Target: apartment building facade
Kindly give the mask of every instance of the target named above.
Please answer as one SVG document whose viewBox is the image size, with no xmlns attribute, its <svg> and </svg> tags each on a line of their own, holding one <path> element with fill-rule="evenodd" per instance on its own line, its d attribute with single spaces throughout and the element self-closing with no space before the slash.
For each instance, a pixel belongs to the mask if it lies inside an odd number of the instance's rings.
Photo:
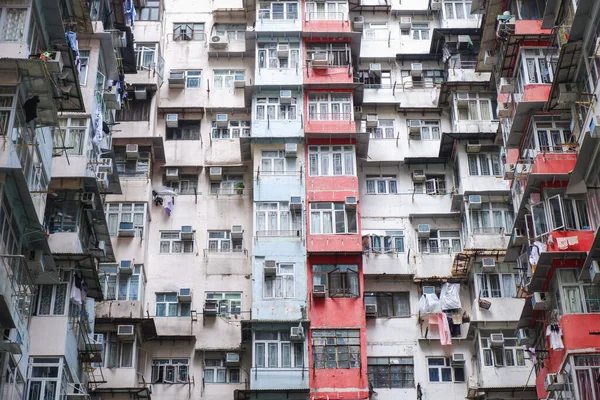
<svg viewBox="0 0 600 400">
<path fill-rule="evenodd" d="M 0 152 L 0 263 L 0 326 L 4 334 L 0 349 L 0 394 L 7 399 L 297 399 L 479 398 L 484 399 L 598 399 L 596 349 L 596 250 L 597 208 L 595 160 L 598 146 L 595 110 L 598 8 L 592 1 L 489 0 L 275 1 L 227 0 L 199 5 L 186 0 L 0 1 L 1 130 L 6 143 Z"/>
</svg>

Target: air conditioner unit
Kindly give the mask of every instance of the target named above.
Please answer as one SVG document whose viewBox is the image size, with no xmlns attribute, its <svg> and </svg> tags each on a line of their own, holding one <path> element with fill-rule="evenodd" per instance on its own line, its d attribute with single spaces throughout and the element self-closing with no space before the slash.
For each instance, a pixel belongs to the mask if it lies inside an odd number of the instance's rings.
<svg viewBox="0 0 600 400">
<path fill-rule="evenodd" d="M 236 75 L 234 78 L 234 87 L 237 88 L 244 88 L 246 85 L 245 76 L 243 75 Z"/>
<path fill-rule="evenodd" d="M 97 172 L 96 175 L 96 180 L 100 188 L 104 189 L 108 188 L 110 183 L 109 182 L 108 174 L 105 172 Z"/>
<path fill-rule="evenodd" d="M 578 91 L 576 85 L 572 85 L 567 83 L 560 83 L 559 86 L 559 97 L 558 101 L 561 103 L 573 103 L 579 100 L 579 96 Z"/>
<path fill-rule="evenodd" d="M 135 230 L 133 222 L 121 222 L 119 223 L 118 236 L 121 237 L 133 237 L 135 234 Z"/>
<path fill-rule="evenodd" d="M 468 103 L 470 98 L 468 93 L 456 93 L 455 95 L 455 99 L 456 105 L 460 107 L 464 107 L 468 106 Z"/>
<path fill-rule="evenodd" d="M 180 288 L 177 294 L 178 302 L 191 302 L 192 300 L 192 292 L 191 288 Z"/>
<path fill-rule="evenodd" d="M 410 133 L 419 133 L 420 135 L 422 124 L 421 120 L 408 120 L 407 123 L 409 130 Z"/>
<path fill-rule="evenodd" d="M 428 224 L 418 224 L 417 230 L 418 232 L 418 237 L 429 237 L 430 235 L 430 225 Z"/>
<path fill-rule="evenodd" d="M 181 240 L 193 240 L 194 238 L 194 231 L 192 226 L 183 226 L 181 227 L 180 236 Z"/>
<path fill-rule="evenodd" d="M 228 352 L 226 355 L 225 361 L 226 365 L 231 366 L 235 366 L 240 364 L 240 355 L 239 353 Z"/>
<path fill-rule="evenodd" d="M 436 11 L 440 11 L 442 8 L 442 1 L 440 0 L 431 0 L 431 10 Z"/>
<path fill-rule="evenodd" d="M 121 260 L 119 264 L 118 271 L 121 273 L 128 274 L 132 274 L 134 271 L 134 265 L 132 260 Z"/>
<path fill-rule="evenodd" d="M 522 228 L 514 228 L 512 234 L 512 240 L 514 245 L 524 245 L 527 241 L 527 236 L 525 232 Z"/>
<path fill-rule="evenodd" d="M 426 180 L 426 176 L 424 170 L 413 170 L 412 173 L 412 180 L 415 182 L 423 182 Z"/>
<path fill-rule="evenodd" d="M 412 18 L 410 17 L 401 17 L 400 20 L 400 28 L 403 29 L 411 29 L 412 25 Z"/>
<path fill-rule="evenodd" d="M 600 283 L 600 264 L 598 261 L 594 260 L 590 265 L 589 270 L 590 280 L 594 283 Z"/>
<path fill-rule="evenodd" d="M 170 89 L 171 88 L 184 88 L 185 86 L 186 79 L 185 75 L 185 71 L 170 71 L 168 80 Z"/>
<path fill-rule="evenodd" d="M 361 118 L 362 116 L 363 110 L 362 106 L 354 106 L 354 114 L 355 118 Z"/>
<path fill-rule="evenodd" d="M 131 159 L 136 159 L 139 157 L 138 146 L 137 144 L 127 144 L 126 147 L 126 158 Z"/>
<path fill-rule="evenodd" d="M 133 340 L 135 334 L 134 325 L 118 325 L 117 330 L 117 335 L 119 339 L 124 340 Z"/>
<path fill-rule="evenodd" d="M 345 209 L 348 210 L 355 210 L 357 206 L 357 197 L 353 196 L 347 196 L 345 199 Z"/>
<path fill-rule="evenodd" d="M 412 63 L 411 66 L 411 72 L 410 70 L 411 76 L 421 76 L 423 71 L 423 67 L 421 63 Z"/>
<path fill-rule="evenodd" d="M 290 199 L 290 210 L 301 210 L 302 208 L 302 201 L 300 196 L 292 196 Z"/>
<path fill-rule="evenodd" d="M 479 141 L 477 140 L 468 140 L 467 143 L 466 148 L 466 152 L 469 153 L 476 153 L 480 152 L 481 148 L 481 145 Z"/>
<path fill-rule="evenodd" d="M 313 68 L 327 68 L 329 63 L 329 56 L 327 52 L 316 52 L 312 54 L 311 60 L 311 64 Z"/>
<path fill-rule="evenodd" d="M 97 167 L 98 171 L 103 171 L 109 173 L 107 174 L 112 174 L 113 172 L 113 159 L 109 158 L 101 158 L 97 160 Z"/>
<path fill-rule="evenodd" d="M 371 318 L 377 317 L 377 312 L 378 314 L 377 308 L 377 304 L 365 304 L 365 313 L 366 317 Z"/>
<path fill-rule="evenodd" d="M 83 204 L 94 206 L 95 202 L 95 193 L 91 192 L 85 192 L 80 194 L 80 199 Z"/>
<path fill-rule="evenodd" d="M 228 126 L 228 115 L 226 114 L 216 114 L 215 122 L 217 127 L 222 128 L 227 128 Z"/>
<path fill-rule="evenodd" d="M 516 164 L 515 164 L 510 163 L 505 165 L 504 178 L 506 180 L 513 180 L 515 176 Z"/>
<path fill-rule="evenodd" d="M 355 16 L 353 20 L 353 24 L 352 25 L 354 30 L 357 31 L 361 31 L 363 30 L 364 22 L 364 17 L 362 16 Z"/>
<path fill-rule="evenodd" d="M 546 375 L 544 382 L 546 392 L 562 391 L 565 384 L 563 374 L 550 373 Z"/>
<path fill-rule="evenodd" d="M 279 58 L 282 58 L 287 59 L 289 56 L 289 52 L 290 48 L 289 44 L 285 44 L 281 43 L 277 45 L 277 54 Z"/>
<path fill-rule="evenodd" d="M 203 314 L 205 316 L 214 316 L 218 314 L 219 312 L 219 305 L 218 301 L 214 300 L 206 300 L 204 305 Z"/>
<path fill-rule="evenodd" d="M 297 157 L 298 145 L 297 143 L 286 143 L 285 146 L 285 157 L 291 158 L 292 157 Z"/>
<path fill-rule="evenodd" d="M 167 168 L 165 172 L 165 179 L 168 181 L 177 181 L 179 178 L 179 169 L 177 168 Z"/>
<path fill-rule="evenodd" d="M 121 96 L 114 87 L 108 87 L 103 93 L 103 98 L 106 108 L 108 109 L 121 110 Z"/>
<path fill-rule="evenodd" d="M 423 286 L 422 289 L 422 293 L 425 294 L 434 294 L 436 293 L 436 289 L 435 286 Z"/>
<path fill-rule="evenodd" d="M 484 65 L 488 66 L 492 66 L 497 64 L 498 60 L 498 55 L 494 52 L 486 51 L 484 55 Z"/>
<path fill-rule="evenodd" d="M 510 118 L 512 115 L 512 106 L 510 102 L 500 102 L 502 103 L 498 103 L 497 109 L 497 113 L 498 117 L 503 118 Z"/>
<path fill-rule="evenodd" d="M 222 167 L 210 167 L 209 170 L 209 180 L 214 181 L 221 181 L 222 179 Z"/>
<path fill-rule="evenodd" d="M 276 276 L 277 268 L 277 264 L 275 260 L 265 260 L 263 269 L 265 278 L 266 277 L 272 277 Z"/>
<path fill-rule="evenodd" d="M 377 127 L 378 123 L 378 115 L 376 114 L 368 114 L 366 120 L 366 126 L 372 128 Z"/>
<path fill-rule="evenodd" d="M 290 330 L 290 340 L 293 341 L 303 341 L 305 337 L 304 330 L 305 329 L 301 326 L 296 326 L 298 327 L 291 327 Z"/>
<path fill-rule="evenodd" d="M 178 126 L 178 114 L 166 114 L 166 124 L 167 128 L 177 128 Z"/>
<path fill-rule="evenodd" d="M 466 358 L 464 353 L 453 353 L 452 356 L 452 363 L 455 364 L 463 364 L 466 362 Z"/>
<path fill-rule="evenodd" d="M 502 333 L 494 333 L 490 334 L 490 339 L 489 339 L 491 346 L 496 347 L 503 346 L 504 344 L 504 337 Z"/>
<path fill-rule="evenodd" d="M 134 87 L 134 91 L 135 99 L 138 100 L 146 100 L 147 98 L 147 88 L 144 86 L 136 86 Z"/>
<path fill-rule="evenodd" d="M 45 271 L 45 267 L 44 254 L 40 249 L 35 251 L 30 251 L 29 256 L 26 261 L 28 269 L 35 274 L 36 273 L 41 273 Z"/>
<path fill-rule="evenodd" d="M 482 266 L 481 268 L 482 272 L 494 272 L 496 267 L 496 263 L 494 258 L 490 257 L 485 257 L 487 258 L 482 258 Z"/>
<path fill-rule="evenodd" d="M 210 39 L 209 48 L 214 49 L 225 49 L 228 47 L 229 41 L 228 37 L 225 35 L 212 35 Z"/>
<path fill-rule="evenodd" d="M 468 200 L 469 208 L 472 209 L 477 209 L 481 208 L 482 200 L 480 195 L 470 195 L 468 196 Z"/>
<path fill-rule="evenodd" d="M 244 230 L 242 226 L 243 225 L 233 225 L 231 229 L 231 238 L 234 239 L 242 239 L 243 237 Z"/>
<path fill-rule="evenodd" d="M 320 298 L 325 297 L 326 293 L 326 285 L 318 284 L 314 284 L 312 289 L 312 293 L 313 297 L 318 297 Z"/>
<path fill-rule="evenodd" d="M 46 62 L 46 66 L 47 70 L 51 73 L 62 74 L 64 66 L 64 63 L 62 59 L 62 54 L 59 50 L 55 52 L 51 52 L 49 57 Z"/>
<path fill-rule="evenodd" d="M 290 90 L 281 90 L 280 93 L 279 98 L 280 104 L 291 104 L 292 102 L 292 91 Z"/>
<path fill-rule="evenodd" d="M 369 68 L 369 73 L 376 76 L 381 76 L 382 69 L 380 63 L 370 63 Z"/>
<path fill-rule="evenodd" d="M 550 306 L 550 300 L 547 292 L 534 292 L 533 296 L 531 297 L 532 305 L 534 310 L 547 310 Z"/>
<path fill-rule="evenodd" d="M 521 328 L 523 329 L 518 329 L 517 334 L 517 344 L 520 346 L 525 346 L 532 345 L 533 343 L 533 331 L 527 328 Z"/>
<path fill-rule="evenodd" d="M 515 81 L 513 78 L 509 78 L 503 77 L 505 78 L 500 78 L 499 87 L 500 93 L 507 94 L 511 94 L 515 92 L 516 84 L 515 86 Z"/>
</svg>

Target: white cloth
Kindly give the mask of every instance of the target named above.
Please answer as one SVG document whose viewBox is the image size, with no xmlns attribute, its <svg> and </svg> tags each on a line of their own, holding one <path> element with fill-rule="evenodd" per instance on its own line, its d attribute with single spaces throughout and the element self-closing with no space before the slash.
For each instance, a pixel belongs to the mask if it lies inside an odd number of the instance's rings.
<svg viewBox="0 0 600 400">
<path fill-rule="evenodd" d="M 75 279 L 72 279 L 71 289 L 70 298 L 78 304 L 81 305 L 82 303 L 82 293 L 81 289 L 76 287 L 75 283 Z"/>
<path fill-rule="evenodd" d="M 92 140 L 94 144 L 98 145 L 102 140 L 104 135 L 103 132 L 102 128 L 103 124 L 102 109 L 102 104 L 98 103 L 95 111 L 93 123 L 94 125 L 94 136 Z"/>
<path fill-rule="evenodd" d="M 461 308 L 460 291 L 460 284 L 456 283 L 444 283 L 441 289 L 440 298 L 441 306 L 443 311 L 457 309 Z"/>
<path fill-rule="evenodd" d="M 550 346 L 553 350 L 564 350 L 564 345 L 562 339 L 562 330 L 559 326 L 555 325 L 555 330 L 552 329 L 552 325 L 548 325 L 546 329 L 546 336 L 549 338 Z"/>
<path fill-rule="evenodd" d="M 419 302 L 419 305 L 421 314 L 437 314 L 442 312 L 440 300 L 438 298 L 435 294 L 423 294 Z"/>
<path fill-rule="evenodd" d="M 559 250 L 567 250 L 569 245 L 568 242 L 567 238 L 563 237 L 560 237 L 556 239 L 557 243 L 557 246 Z"/>
</svg>

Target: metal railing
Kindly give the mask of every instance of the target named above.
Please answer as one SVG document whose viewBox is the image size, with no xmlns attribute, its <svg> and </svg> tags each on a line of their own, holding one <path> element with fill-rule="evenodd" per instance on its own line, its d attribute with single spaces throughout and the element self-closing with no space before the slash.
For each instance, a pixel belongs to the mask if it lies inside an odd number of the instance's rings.
<svg viewBox="0 0 600 400">
<path fill-rule="evenodd" d="M 352 112 L 325 113 L 320 113 L 308 112 L 308 121 L 342 121 L 353 122 L 352 116 Z"/>
<path fill-rule="evenodd" d="M 159 86 L 161 85 L 164 79 L 164 68 L 165 62 L 163 57 L 159 53 L 156 49 L 153 49 L 142 46 L 135 48 L 136 66 L 138 71 L 148 71 L 149 77 L 151 73 L 152 76 L 157 75 L 159 79 Z"/>
<path fill-rule="evenodd" d="M 482 234 L 487 235 L 498 234 L 502 234 L 504 230 L 504 227 L 475 227 L 471 230 L 473 234 Z"/>
<path fill-rule="evenodd" d="M 272 12 L 268 10 L 260 10 L 258 18 L 262 24 L 265 21 L 275 22 L 280 21 L 295 21 L 299 19 L 298 12 Z"/>
<path fill-rule="evenodd" d="M 318 11 L 314 12 L 310 12 L 306 13 L 306 19 L 305 17 L 306 22 L 315 21 L 315 20 L 322 21 L 341 21 L 343 25 L 348 22 L 348 18 L 346 13 L 342 12 L 325 12 Z"/>
<path fill-rule="evenodd" d="M 251 190 L 252 189 L 246 188 L 237 188 L 234 187 L 230 188 L 215 188 L 211 189 L 210 194 L 219 196 L 220 195 L 246 195 L 250 194 Z"/>
<path fill-rule="evenodd" d="M 31 314 L 33 301 L 36 289 L 33 279 L 26 264 L 25 259 L 22 255 L 10 255 L 0 254 L 0 264 L 2 264 L 0 279 L 4 282 L 9 282 L 11 293 L 2 293 L 8 301 L 12 300 L 13 305 L 21 322 L 26 323 Z"/>
<path fill-rule="evenodd" d="M 421 254 L 428 255 L 426 254 L 433 255 L 447 255 L 451 253 L 452 252 L 452 248 L 448 247 L 439 247 L 423 246 L 419 245 L 419 251 Z"/>
<path fill-rule="evenodd" d="M 403 90 L 424 89 L 428 89 L 435 88 L 442 85 L 440 84 L 443 82 L 437 82 L 434 80 L 425 80 L 421 81 L 407 81 L 402 83 Z"/>
<path fill-rule="evenodd" d="M 229 248 L 205 248 L 204 250 L 204 254 L 205 258 L 208 254 L 219 254 L 240 255 L 247 255 L 247 249 L 243 248 L 233 248 L 235 249 Z"/>
<path fill-rule="evenodd" d="M 298 229 L 299 230 L 262 230 L 256 231 L 256 237 L 302 237 L 302 230 Z"/>
</svg>

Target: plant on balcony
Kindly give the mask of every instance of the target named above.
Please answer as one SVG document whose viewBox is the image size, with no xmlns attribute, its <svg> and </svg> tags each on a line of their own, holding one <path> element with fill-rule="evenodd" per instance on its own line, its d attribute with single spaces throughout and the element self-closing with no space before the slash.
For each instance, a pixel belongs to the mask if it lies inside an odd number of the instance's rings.
<svg viewBox="0 0 600 400">
<path fill-rule="evenodd" d="M 242 195 L 244 190 L 245 186 L 243 182 L 238 182 L 235 187 L 237 190 L 237 194 Z"/>
</svg>

